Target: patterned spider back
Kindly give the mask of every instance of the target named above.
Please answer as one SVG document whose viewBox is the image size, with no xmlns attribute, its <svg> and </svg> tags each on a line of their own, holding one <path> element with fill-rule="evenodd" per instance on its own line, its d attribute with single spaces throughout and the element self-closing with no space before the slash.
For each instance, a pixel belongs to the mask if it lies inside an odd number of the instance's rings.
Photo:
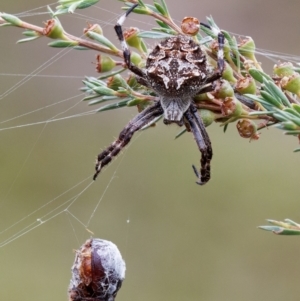
<svg viewBox="0 0 300 301">
<path fill-rule="evenodd" d="M 161 96 L 184 98 L 193 96 L 198 92 L 205 82 L 206 78 L 210 75 L 211 71 L 206 62 L 206 57 L 201 49 L 199 44 L 195 43 L 191 37 L 180 35 L 172 37 L 166 39 L 157 45 L 149 55 L 146 64 L 146 71 L 148 80 L 154 91 Z"/>
</svg>

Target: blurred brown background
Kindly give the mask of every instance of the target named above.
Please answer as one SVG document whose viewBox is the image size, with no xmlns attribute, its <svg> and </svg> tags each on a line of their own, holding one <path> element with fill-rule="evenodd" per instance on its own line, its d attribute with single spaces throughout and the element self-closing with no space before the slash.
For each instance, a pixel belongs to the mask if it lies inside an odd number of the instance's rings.
<svg viewBox="0 0 300 301">
<path fill-rule="evenodd" d="M 123 127 L 137 112 L 133 107 L 45 124 L 0 131 L 0 244 L 40 218 L 44 220 L 60 214 L 23 236 L 0 248 L 0 300 L 45 301 L 67 300 L 67 292 L 74 255 L 71 250 L 78 248 L 90 235 L 80 222 L 87 223 L 96 208 L 88 228 L 98 237 L 111 240 L 117 244 L 127 263 L 127 276 L 116 300 L 144 300 L 262 301 L 297 300 L 300 293 L 299 278 L 300 274 L 299 241 L 298 237 L 280 237 L 258 230 L 256 226 L 265 224 L 265 218 L 282 219 L 287 217 L 300 222 L 299 178 L 300 155 L 292 152 L 298 145 L 297 139 L 284 136 L 281 131 L 274 129 L 263 130 L 260 140 L 252 142 L 239 137 L 234 125 L 230 125 L 226 135 L 217 124 L 208 128 L 213 145 L 212 179 L 205 187 L 196 186 L 191 164 L 199 164 L 200 155 L 191 135 L 187 134 L 177 140 L 173 138 L 180 129 L 175 126 L 166 127 L 161 122 L 156 128 L 137 134 L 131 146 L 101 174 L 96 182 L 84 192 L 66 212 L 62 212 L 68 205 L 53 210 L 79 193 L 91 182 L 95 155 L 115 138 Z M 299 54 L 299 1 L 265 1 L 209 0 L 168 1 L 169 10 L 178 23 L 183 17 L 191 15 L 203 21 L 205 16 L 212 15 L 220 27 L 237 34 L 253 36 L 258 48 L 292 54 Z M 79 94 L 83 76 L 97 76 L 94 70 L 95 53 L 91 51 L 64 51 L 57 61 L 39 74 L 55 76 L 35 77 L 0 101 L 0 127 L 5 128 L 47 120 L 59 114 L 58 118 L 82 113 L 94 108 L 80 101 L 83 95 L 54 106 L 50 105 Z M 49 40 L 45 39 L 15 46 L 16 41 L 22 37 L 20 28 L 0 28 L 1 53 L 0 66 L 0 95 L 24 78 L 15 74 L 29 74 L 62 50 L 46 47 Z M 60 19 L 67 31 L 80 36 L 87 20 L 94 18 L 118 46 L 118 42 L 112 28 L 121 11 L 121 2 L 109 0 L 99 2 L 97 6 Z M 44 6 L 41 11 L 45 12 L 47 1 L 2 1 L 0 11 L 18 13 Z M 149 17 L 132 15 L 125 25 L 149 29 L 155 22 Z M 39 25 L 50 17 L 46 14 L 23 19 Z M 49 108 L 6 122 L 7 120 L 49 105 Z M 271 70 L 272 63 L 262 57 L 258 57 L 267 71 Z M 65 194 L 40 211 L 34 211 L 65 192 Z M 67 192 L 71 187 L 90 176 L 88 180 L 74 190 Z"/>
</svg>

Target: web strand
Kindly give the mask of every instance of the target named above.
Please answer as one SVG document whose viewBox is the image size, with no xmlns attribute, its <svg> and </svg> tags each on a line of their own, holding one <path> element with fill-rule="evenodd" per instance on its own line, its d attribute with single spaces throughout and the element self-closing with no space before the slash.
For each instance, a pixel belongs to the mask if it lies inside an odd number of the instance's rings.
<svg viewBox="0 0 300 301">
<path fill-rule="evenodd" d="M 124 153 L 117 166 L 112 164 L 108 166 L 114 170 L 114 171 L 104 189 L 98 194 L 102 195 L 90 201 L 93 203 L 93 208 L 85 223 L 82 217 L 74 213 L 72 209 L 78 205 L 86 192 L 91 189 L 93 182 L 91 182 L 91 174 L 71 187 L 66 189 L 56 197 L 46 202 L 38 208 L 33 210 L 15 222 L 1 229 L 0 235 L 4 236 L 11 231 L 14 233 L 3 239 L 0 238 L 0 247 L 4 247 L 23 236 L 63 214 L 69 222 L 74 236 L 80 245 L 73 222 L 74 220 L 83 228 L 87 229 L 96 218 L 103 200 L 107 194 L 117 176 L 119 169 L 124 158 Z M 97 110 L 91 110 L 57 118 L 59 116 L 66 113 L 78 105 L 81 101 L 77 101 L 66 109 L 60 109 L 58 105 L 83 97 L 83 92 L 62 100 L 56 100 L 50 104 L 26 111 L 26 104 L 24 107 L 24 112 L 13 117 L 2 119 L 1 123 L 0 132 L 4 132 L 9 130 L 14 131 L 23 128 L 39 125 L 44 125 L 37 135 L 29 150 L 12 181 L 1 203 L 3 205 L 15 186 L 16 181 L 22 176 L 22 172 L 27 164 L 34 151 L 39 147 L 39 143 L 45 131 L 45 128 L 52 123 L 63 121 L 67 121 L 72 122 L 75 118 L 84 117 L 88 117 L 95 114 Z M 50 79 L 55 78 L 66 79 L 76 79 L 84 77 L 72 75 L 62 75 L 40 74 L 54 64 L 59 65 L 60 61 L 68 55 L 71 49 L 62 49 L 35 69 L 25 74 L 0 73 L 0 77 L 12 77 L 16 78 L 23 77 L 22 79 L 3 92 L 1 91 L 0 100 L 7 98 L 14 92 L 30 81 L 39 78 L 45 78 Z M 115 25 L 117 19 L 122 15 L 121 11 L 118 13 L 110 11 L 96 4 L 95 9 L 103 11 L 107 14 L 107 20 L 101 20 L 94 18 L 82 13 L 76 13 L 71 16 L 83 22 L 88 21 L 100 23 L 103 28 Z M 34 120 L 23 124 L 15 124 L 11 126 L 4 126 L 5 123 L 11 122 L 23 117 L 32 115 L 38 112 L 45 111 L 55 108 L 57 108 L 57 112 L 52 117 L 45 120 L 39 121 Z M 262 49 L 257 49 L 255 53 L 273 62 L 280 60 L 288 60 L 294 62 L 299 62 L 299 56 Z M 42 15 L 48 15 L 45 5 L 34 9 L 23 12 L 17 15 L 22 18 L 30 18 Z M 147 30 L 154 25 L 153 20 L 145 21 L 141 21 L 131 16 L 131 21 L 137 23 L 141 29 Z M 67 197 L 67 194 L 72 192 L 83 184 L 87 184 L 78 193 L 74 193 L 73 197 Z M 51 207 L 59 198 L 62 202 L 53 209 Z M 42 214 L 37 218 L 33 218 L 39 213 L 46 209 L 47 214 Z M 126 232 L 126 245 L 128 242 L 129 233 Z M 131 147 L 136 139 L 128 146 Z M 27 226 L 20 226 L 24 222 Z M 146 42 L 153 44 L 151 40 Z M 55 2 L 50 5 L 57 5 Z M 39 13 L 38 10 L 45 10 Z M 129 216 L 126 222 L 129 223 Z M 41 203 L 46 200 L 41 200 Z"/>
</svg>

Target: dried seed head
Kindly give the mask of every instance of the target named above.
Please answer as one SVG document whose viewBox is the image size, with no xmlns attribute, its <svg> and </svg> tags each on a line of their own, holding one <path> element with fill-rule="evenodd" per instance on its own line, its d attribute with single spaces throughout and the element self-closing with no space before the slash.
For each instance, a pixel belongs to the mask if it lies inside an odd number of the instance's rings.
<svg viewBox="0 0 300 301">
<path fill-rule="evenodd" d="M 128 28 L 130 29 L 125 30 L 123 34 L 124 34 L 124 38 L 129 46 L 133 47 L 140 51 L 141 52 L 143 52 L 142 39 L 138 36 L 139 30 L 140 29 L 133 27 Z"/>
<path fill-rule="evenodd" d="M 118 91 L 121 87 L 125 89 L 129 88 L 128 84 L 127 83 L 123 77 L 119 74 L 115 74 L 117 75 L 112 76 L 107 79 L 107 87 L 116 91 Z"/>
<path fill-rule="evenodd" d="M 248 70 L 253 68 L 256 69 L 257 69 L 255 62 L 251 60 L 247 59 L 245 59 L 243 63 L 243 65 L 245 69 L 245 70 L 249 71 Z"/>
<path fill-rule="evenodd" d="M 293 64 L 289 62 L 282 62 L 284 63 L 275 64 L 273 70 L 274 74 L 275 74 L 280 77 L 286 76 L 290 76 L 293 75 L 294 72 L 293 68 Z"/>
<path fill-rule="evenodd" d="M 105 55 L 98 54 L 96 57 L 97 61 L 96 66 L 96 71 L 100 73 L 105 72 L 107 72 L 111 70 L 116 66 L 116 62 L 109 56 L 105 56 Z"/>
<path fill-rule="evenodd" d="M 52 19 L 47 21 L 45 24 L 45 28 L 43 30 L 43 34 L 50 38 L 54 39 L 58 39 L 67 40 L 67 38 L 64 34 L 64 31 L 62 26 L 58 19 Z"/>
<path fill-rule="evenodd" d="M 182 21 L 181 26 L 182 32 L 185 34 L 193 36 L 197 34 L 200 28 L 200 24 L 198 19 L 193 17 L 185 17 Z"/>
<path fill-rule="evenodd" d="M 221 106 L 221 109 L 222 115 L 226 116 L 230 116 L 239 117 L 243 112 L 242 104 L 234 97 L 226 97 L 223 102 Z"/>
<path fill-rule="evenodd" d="M 117 293 L 125 277 L 125 264 L 116 245 L 109 241 L 98 239 L 88 239 L 76 253 L 75 260 L 72 269 L 72 278 L 69 287 L 69 301 L 83 301 L 87 300 L 96 301 L 114 301 Z"/>
<path fill-rule="evenodd" d="M 103 31 L 100 25 L 98 24 L 93 24 L 87 23 L 88 27 L 84 29 L 84 34 L 85 34 L 89 31 L 91 31 L 97 33 L 101 35 L 103 35 Z"/>
<path fill-rule="evenodd" d="M 238 49 L 241 54 L 247 58 L 252 59 L 250 60 L 256 61 L 255 56 L 255 45 L 254 41 L 251 37 L 247 37 L 241 41 L 238 46 Z"/>
<path fill-rule="evenodd" d="M 210 92 L 216 97 L 214 98 L 220 99 L 224 99 L 227 97 L 233 97 L 234 95 L 234 91 L 232 87 L 228 81 L 224 80 L 220 80 L 215 83 L 215 87 L 213 92 Z"/>
<path fill-rule="evenodd" d="M 250 142 L 252 140 L 258 140 L 259 138 L 259 133 L 257 133 L 257 126 L 254 121 L 247 119 L 241 119 L 237 122 L 236 126 L 239 133 L 241 137 L 246 138 L 250 138 Z"/>
<path fill-rule="evenodd" d="M 238 80 L 235 87 L 236 91 L 240 93 L 241 94 L 255 94 L 256 92 L 256 87 L 255 80 L 250 76 L 246 76 L 243 78 L 238 79 Z"/>
<path fill-rule="evenodd" d="M 281 79 L 280 84 L 280 85 L 283 89 L 295 94 L 299 97 L 300 97 L 300 77 L 299 73 L 294 72 L 293 75 L 289 76 L 285 76 Z"/>
</svg>

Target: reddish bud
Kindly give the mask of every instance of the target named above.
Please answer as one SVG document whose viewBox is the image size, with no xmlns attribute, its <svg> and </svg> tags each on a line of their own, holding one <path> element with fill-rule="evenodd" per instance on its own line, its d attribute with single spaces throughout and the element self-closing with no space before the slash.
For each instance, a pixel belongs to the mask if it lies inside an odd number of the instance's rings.
<svg viewBox="0 0 300 301">
<path fill-rule="evenodd" d="M 275 64 L 273 70 L 274 74 L 280 77 L 289 76 L 294 75 L 293 64 L 289 62 L 282 62 L 284 63 Z"/>
<path fill-rule="evenodd" d="M 238 49 L 241 54 L 246 57 L 252 60 L 252 61 L 256 61 L 255 56 L 255 44 L 252 38 L 251 37 L 247 37 L 241 41 L 238 46 Z"/>
<path fill-rule="evenodd" d="M 105 56 L 105 55 L 98 54 L 96 57 L 97 61 L 96 66 L 96 71 L 100 73 L 103 72 L 107 72 L 111 70 L 116 66 L 116 62 L 109 56 Z"/>
<path fill-rule="evenodd" d="M 85 34 L 89 31 L 91 31 L 97 33 L 101 35 L 103 35 L 103 31 L 100 25 L 98 24 L 93 24 L 87 23 L 88 27 L 84 29 L 84 34 Z"/>
<path fill-rule="evenodd" d="M 65 36 L 64 31 L 58 19 L 52 19 L 47 21 L 45 24 L 45 28 L 43 30 L 43 34 L 48 37 L 54 39 L 68 40 L 69 39 Z"/>
<path fill-rule="evenodd" d="M 300 97 L 300 76 L 298 73 L 294 72 L 294 74 L 290 76 L 285 76 L 281 79 L 280 84 L 283 89 L 293 93 Z"/>
<path fill-rule="evenodd" d="M 225 99 L 227 97 L 233 97 L 234 95 L 234 91 L 232 87 L 229 82 L 225 80 L 220 80 L 222 81 L 217 81 L 216 80 L 214 89 L 211 93 L 215 96 L 215 98 L 221 99 Z"/>
<path fill-rule="evenodd" d="M 243 112 L 242 104 L 234 97 L 226 97 L 223 102 L 221 106 L 221 111 L 224 116 L 230 116 L 240 117 Z"/>
<path fill-rule="evenodd" d="M 259 133 L 257 133 L 257 125 L 252 120 L 246 119 L 241 119 L 237 122 L 236 126 L 239 133 L 241 137 L 246 138 L 250 138 L 250 140 L 258 140 L 259 138 Z"/>
<path fill-rule="evenodd" d="M 138 36 L 139 30 L 140 29 L 133 27 L 128 28 L 130 29 L 125 30 L 123 34 L 124 34 L 124 38 L 129 46 L 133 47 L 140 51 L 140 52 L 144 52 L 143 48 L 143 44 L 142 39 Z"/>
<path fill-rule="evenodd" d="M 198 19 L 193 17 L 186 17 L 182 20 L 181 27 L 182 31 L 185 35 L 186 34 L 193 36 L 197 34 L 200 28 L 200 24 Z"/>
<path fill-rule="evenodd" d="M 255 94 L 256 92 L 256 87 L 255 80 L 250 76 L 245 76 L 245 77 L 238 79 L 238 80 L 235 87 L 236 91 L 240 93 L 241 94 Z"/>
</svg>

